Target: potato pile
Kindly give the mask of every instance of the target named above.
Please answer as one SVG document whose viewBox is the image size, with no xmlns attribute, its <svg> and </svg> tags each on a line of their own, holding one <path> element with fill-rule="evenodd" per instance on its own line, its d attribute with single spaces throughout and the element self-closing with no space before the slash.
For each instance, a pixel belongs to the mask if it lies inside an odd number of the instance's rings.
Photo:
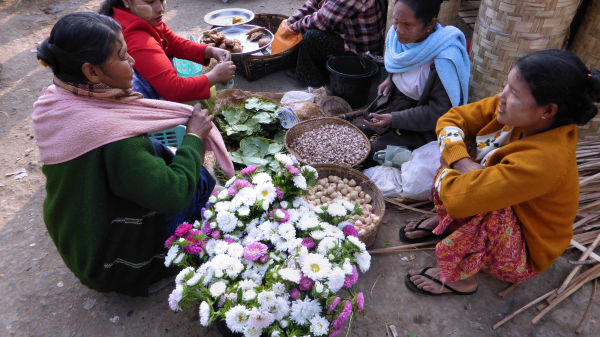
<svg viewBox="0 0 600 337">
<path fill-rule="evenodd" d="M 238 53 L 242 52 L 243 48 L 241 41 L 237 39 L 228 39 L 224 34 L 220 32 L 215 28 L 211 30 L 202 32 L 200 42 L 207 45 L 219 48 L 228 50 L 232 53 Z"/>
<path fill-rule="evenodd" d="M 349 220 L 353 223 L 359 234 L 361 236 L 372 229 L 379 223 L 380 217 L 373 213 L 372 196 L 365 192 L 357 183 L 354 179 L 341 178 L 337 176 L 332 175 L 318 180 L 315 186 L 308 190 L 308 194 L 305 198 L 308 202 L 317 207 L 326 204 L 331 203 L 337 200 L 346 200 L 352 203 L 359 203 L 363 210 L 363 216 L 354 215 Z"/>
</svg>

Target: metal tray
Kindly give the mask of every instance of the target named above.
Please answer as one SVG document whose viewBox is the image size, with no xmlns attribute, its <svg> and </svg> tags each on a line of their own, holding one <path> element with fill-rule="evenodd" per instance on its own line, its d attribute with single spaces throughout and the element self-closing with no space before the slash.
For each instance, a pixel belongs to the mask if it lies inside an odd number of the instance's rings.
<svg viewBox="0 0 600 337">
<path fill-rule="evenodd" d="M 256 25 L 243 24 L 243 25 L 232 26 L 226 27 L 216 27 L 218 31 L 224 34 L 227 38 L 232 39 L 236 39 L 240 40 L 243 47 L 242 52 L 238 53 L 232 53 L 233 56 L 237 55 L 241 55 L 252 54 L 257 52 L 266 50 L 271 44 L 273 40 L 274 36 L 272 32 L 265 28 L 263 36 L 269 38 L 269 43 L 262 47 L 258 47 L 258 41 L 250 41 L 245 33 L 254 28 L 261 27 Z"/>
<path fill-rule="evenodd" d="M 228 8 L 214 11 L 207 13 L 204 17 L 204 21 L 208 24 L 214 26 L 234 26 L 244 24 L 250 21 L 254 18 L 254 13 L 250 10 L 239 8 Z M 242 21 L 238 23 L 231 23 L 234 17 L 242 18 Z"/>
</svg>

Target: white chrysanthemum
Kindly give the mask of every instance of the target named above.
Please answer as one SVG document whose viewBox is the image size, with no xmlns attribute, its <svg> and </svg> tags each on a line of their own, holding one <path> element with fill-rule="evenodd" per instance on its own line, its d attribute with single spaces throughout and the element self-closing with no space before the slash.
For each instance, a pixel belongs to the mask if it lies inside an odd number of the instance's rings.
<svg viewBox="0 0 600 337">
<path fill-rule="evenodd" d="M 310 231 L 310 235 L 313 239 L 318 241 L 323 239 L 326 235 L 326 232 L 322 230 L 315 230 L 311 232 Z"/>
<path fill-rule="evenodd" d="M 250 311 L 248 323 L 248 327 L 251 327 L 262 330 L 270 325 L 274 322 L 274 315 L 265 309 L 254 308 Z"/>
<path fill-rule="evenodd" d="M 210 220 L 214 214 L 213 213 L 211 210 L 207 209 L 206 209 L 204 213 L 204 220 Z"/>
<path fill-rule="evenodd" d="M 262 172 L 258 173 L 252 178 L 252 183 L 255 185 L 259 185 L 272 182 L 272 179 L 269 174 Z"/>
<path fill-rule="evenodd" d="M 342 268 L 344 272 L 345 275 L 349 275 L 352 274 L 353 268 L 352 270 L 352 265 L 349 258 L 346 258 L 343 263 Z"/>
<path fill-rule="evenodd" d="M 284 284 L 280 282 L 277 282 L 272 285 L 272 290 L 275 295 L 281 295 L 285 293 L 286 291 L 285 285 Z"/>
<path fill-rule="evenodd" d="M 203 326 L 208 326 L 208 321 L 210 317 L 210 308 L 207 302 L 205 301 L 204 301 L 200 304 L 199 309 L 199 314 L 200 324 Z"/>
<path fill-rule="evenodd" d="M 175 279 L 175 284 L 177 285 L 182 284 L 184 278 L 190 274 L 194 273 L 195 271 L 196 270 L 192 267 L 187 267 L 185 268 L 179 272 Z"/>
<path fill-rule="evenodd" d="M 209 221 L 209 225 L 211 229 L 216 229 L 217 225 L 218 224 L 214 221 L 211 221 L 210 223 Z"/>
<path fill-rule="evenodd" d="M 359 253 L 355 253 L 354 256 L 359 267 L 360 271 L 364 273 L 369 270 L 371 262 L 371 255 L 366 251 L 364 251 Z"/>
<path fill-rule="evenodd" d="M 343 240 L 345 239 L 345 235 L 343 231 L 336 227 L 331 225 L 329 225 L 323 229 L 328 237 L 337 238 L 335 239 Z"/>
<path fill-rule="evenodd" d="M 278 226 L 277 232 L 284 240 L 288 241 L 294 239 L 296 236 L 296 231 L 294 227 L 291 223 L 286 222 Z"/>
<path fill-rule="evenodd" d="M 269 183 L 262 183 L 264 184 L 257 185 L 255 189 L 256 191 L 257 200 L 263 200 L 263 207 L 264 205 L 265 204 L 270 205 L 275 199 L 277 195 L 276 192 L 275 187 L 273 184 Z"/>
<path fill-rule="evenodd" d="M 179 246 L 175 245 L 174 245 L 170 247 L 165 258 L 165 262 L 164 263 L 166 267 L 169 267 L 179 252 Z"/>
<path fill-rule="evenodd" d="M 304 259 L 302 266 L 302 271 L 305 275 L 313 280 L 320 280 L 326 277 L 329 272 L 331 268 L 331 263 L 323 255 L 311 253 Z"/>
<path fill-rule="evenodd" d="M 366 247 L 364 243 L 359 240 L 360 239 L 354 236 L 347 236 L 346 239 L 356 246 L 362 251 L 366 251 Z"/>
<path fill-rule="evenodd" d="M 237 259 L 232 258 L 229 264 L 224 270 L 225 273 L 228 277 L 233 278 L 237 277 L 244 267 L 244 265 Z"/>
<path fill-rule="evenodd" d="M 289 219 L 288 221 L 294 223 L 298 222 L 302 215 L 303 214 L 299 212 L 299 210 L 291 208 L 292 209 L 288 209 Z"/>
<path fill-rule="evenodd" d="M 217 200 L 216 196 L 212 195 L 211 195 L 208 200 L 209 203 L 214 204 Z"/>
<path fill-rule="evenodd" d="M 225 184 L 224 186 L 227 187 L 232 186 L 230 185 L 234 183 L 237 178 L 238 177 L 233 176 L 235 177 L 230 178 Z"/>
<path fill-rule="evenodd" d="M 212 256 L 215 255 L 215 247 L 218 241 L 218 240 L 213 239 L 209 239 L 206 244 L 205 249 L 208 255 Z"/>
<path fill-rule="evenodd" d="M 244 290 L 242 293 L 242 297 L 243 301 L 250 301 L 256 298 L 257 294 L 255 290 L 253 289 L 247 289 L 249 290 Z"/>
<path fill-rule="evenodd" d="M 292 178 L 294 185 L 294 186 L 302 190 L 306 190 L 307 188 L 307 183 L 305 177 L 302 175 L 297 175 Z"/>
<path fill-rule="evenodd" d="M 274 245 L 277 247 L 281 247 L 283 243 L 284 244 L 285 244 L 285 240 L 279 235 L 278 234 L 274 234 L 269 237 L 269 239 L 273 245 Z"/>
<path fill-rule="evenodd" d="M 317 252 L 322 255 L 326 256 L 329 250 L 333 249 L 339 244 L 339 240 L 336 238 L 329 236 L 327 236 L 320 241 L 317 247 Z"/>
<path fill-rule="evenodd" d="M 322 293 L 324 289 L 324 286 L 322 282 L 318 281 L 316 281 L 314 287 L 315 285 L 315 291 L 318 293 Z"/>
<path fill-rule="evenodd" d="M 330 289 L 332 293 L 335 293 L 341 289 L 345 281 L 345 277 L 346 277 L 343 270 L 342 269 L 338 267 L 334 267 L 330 272 L 328 276 L 327 285 L 329 289 Z"/>
<path fill-rule="evenodd" d="M 287 268 L 283 268 L 279 270 L 279 274 L 284 280 L 296 283 L 299 283 L 300 279 L 300 271 L 296 269 Z"/>
<path fill-rule="evenodd" d="M 279 323 L 280 327 L 284 329 L 288 327 L 289 323 L 290 322 L 286 319 L 282 319 L 284 320 L 279 320 Z"/>
<path fill-rule="evenodd" d="M 178 264 L 182 261 L 185 256 L 185 253 L 182 252 L 177 255 L 177 256 L 173 261 L 173 263 Z"/>
<path fill-rule="evenodd" d="M 289 202 L 284 200 L 281 200 L 279 204 L 281 208 L 286 209 L 290 208 L 289 207 Z"/>
<path fill-rule="evenodd" d="M 229 211 L 233 208 L 235 208 L 231 202 L 229 201 L 219 201 L 214 205 L 214 209 L 216 213 L 227 211 Z"/>
<path fill-rule="evenodd" d="M 244 279 L 238 283 L 239 288 L 243 289 L 244 290 L 253 289 L 258 285 L 252 280 L 248 279 Z"/>
<path fill-rule="evenodd" d="M 287 251 L 288 246 L 288 242 L 284 240 L 278 235 L 277 234 L 277 239 L 275 240 L 272 239 L 271 242 L 275 245 L 275 249 L 280 252 L 284 252 Z"/>
<path fill-rule="evenodd" d="M 285 154 L 281 153 L 278 153 L 274 155 L 275 160 L 276 160 L 285 166 L 286 165 L 292 165 L 294 164 L 291 158 Z"/>
<path fill-rule="evenodd" d="M 276 303 L 276 296 L 274 292 L 275 291 L 262 291 L 257 295 L 257 299 L 260 306 L 263 308 L 269 309 L 273 307 Z"/>
<path fill-rule="evenodd" d="M 293 254 L 296 253 L 297 249 L 300 247 L 302 247 L 302 239 L 300 238 L 294 238 L 296 239 L 288 240 L 286 243 L 287 250 L 289 254 Z"/>
<path fill-rule="evenodd" d="M 229 198 L 228 190 L 226 189 L 222 189 L 217 195 L 217 199 L 222 200 L 228 198 Z"/>
<path fill-rule="evenodd" d="M 196 285 L 199 281 L 204 275 L 199 273 L 195 273 L 186 283 L 187 286 L 192 286 Z"/>
<path fill-rule="evenodd" d="M 249 316 L 249 312 L 244 305 L 236 305 L 229 310 L 225 315 L 225 319 L 227 327 L 233 332 L 242 333 L 246 327 L 248 320 Z"/>
<path fill-rule="evenodd" d="M 329 329 L 329 322 L 326 318 L 319 316 L 317 316 L 310 319 L 310 329 L 311 333 L 315 336 L 320 336 L 325 335 L 328 333 Z"/>
<path fill-rule="evenodd" d="M 224 293 L 226 289 L 226 285 L 225 281 L 220 281 L 213 283 L 209 288 L 209 290 L 211 294 L 214 298 L 216 298 Z"/>
<path fill-rule="evenodd" d="M 329 204 L 327 210 L 327 211 L 330 215 L 338 217 L 347 215 L 347 211 L 346 209 L 341 203 L 335 202 L 336 203 Z"/>
<path fill-rule="evenodd" d="M 319 224 L 319 220 L 314 213 L 305 213 L 299 220 L 297 224 L 298 228 L 302 230 L 307 230 L 315 227 Z"/>
<path fill-rule="evenodd" d="M 243 205 L 247 206 L 251 206 L 256 202 L 256 198 L 257 198 L 255 189 L 252 187 L 247 186 L 247 187 L 242 188 L 235 196 L 231 201 L 234 206 L 239 207 Z"/>
<path fill-rule="evenodd" d="M 219 227 L 223 232 L 227 233 L 231 232 L 236 228 L 238 219 L 235 215 L 227 211 L 225 211 L 217 213 L 216 221 Z"/>
<path fill-rule="evenodd" d="M 276 300 L 276 304 L 273 312 L 277 321 L 280 321 L 287 316 L 288 316 L 290 309 L 290 304 L 287 298 L 288 297 L 277 297 Z"/>
<path fill-rule="evenodd" d="M 213 278 L 214 271 L 211 266 L 211 262 L 207 262 L 205 263 L 199 267 L 196 273 L 202 276 L 204 276 L 203 284 L 206 285 L 212 281 L 212 276 Z"/>
<path fill-rule="evenodd" d="M 227 252 L 227 254 L 237 259 L 241 258 L 243 255 L 243 249 L 244 249 L 242 245 L 236 242 L 229 244 Z"/>
<path fill-rule="evenodd" d="M 169 305 L 172 311 L 179 311 L 183 310 L 179 307 L 179 302 L 180 302 L 183 296 L 183 286 L 181 285 L 177 285 L 173 291 L 170 294 L 168 298 Z"/>
<path fill-rule="evenodd" d="M 197 220 L 195 220 L 192 226 L 197 229 L 197 228 L 201 228 L 202 224 Z"/>
<path fill-rule="evenodd" d="M 302 300 L 297 300 L 293 301 L 291 307 L 290 318 L 295 322 L 300 325 L 305 325 L 309 323 L 309 319 L 321 314 L 322 309 L 318 301 L 311 298 L 307 296 Z"/>
<path fill-rule="evenodd" d="M 247 325 L 244 330 L 244 337 L 260 337 L 262 334 L 262 329 L 258 329 Z"/>
<path fill-rule="evenodd" d="M 229 245 L 229 243 L 225 241 L 219 240 L 218 240 L 214 248 L 214 254 L 217 255 L 224 254 L 228 251 Z"/>
<path fill-rule="evenodd" d="M 237 259 L 234 259 L 230 256 L 224 253 L 222 253 L 215 256 L 214 257 L 211 261 L 212 267 L 215 273 L 216 278 L 217 277 L 223 277 L 224 270 L 229 267 L 229 265 L 233 263 Z"/>
<path fill-rule="evenodd" d="M 239 208 L 238 209 L 237 211 L 240 216 L 248 216 L 250 213 L 250 208 L 247 206 L 243 206 Z"/>
</svg>

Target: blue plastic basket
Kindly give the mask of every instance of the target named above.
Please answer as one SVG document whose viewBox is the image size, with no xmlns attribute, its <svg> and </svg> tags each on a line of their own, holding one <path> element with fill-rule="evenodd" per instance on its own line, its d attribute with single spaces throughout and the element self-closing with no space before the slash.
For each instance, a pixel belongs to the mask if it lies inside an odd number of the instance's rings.
<svg viewBox="0 0 600 337">
<path fill-rule="evenodd" d="M 182 77 L 191 77 L 198 76 L 202 74 L 202 65 L 186 60 L 181 59 L 173 58 L 173 64 L 176 70 L 178 75 Z M 191 41 L 195 42 L 193 36 L 189 36 Z"/>
<path fill-rule="evenodd" d="M 177 147 L 181 145 L 182 140 L 186 133 L 186 126 L 182 125 L 177 126 L 163 131 L 152 132 L 148 133 L 149 136 L 155 138 L 163 144 L 167 146 Z"/>
</svg>

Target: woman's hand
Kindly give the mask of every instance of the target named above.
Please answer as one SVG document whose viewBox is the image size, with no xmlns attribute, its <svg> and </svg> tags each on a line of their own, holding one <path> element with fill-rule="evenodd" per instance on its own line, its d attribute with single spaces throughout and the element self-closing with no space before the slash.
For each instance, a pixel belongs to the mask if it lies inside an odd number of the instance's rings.
<svg viewBox="0 0 600 337">
<path fill-rule="evenodd" d="M 196 104 L 193 110 L 192 115 L 188 121 L 186 130 L 188 134 L 193 134 L 197 136 L 203 140 L 207 137 L 212 127 L 213 116 L 209 114 L 208 109 L 202 109 L 201 104 Z"/>
<path fill-rule="evenodd" d="M 379 85 L 377 89 L 379 95 L 388 96 L 390 92 L 393 87 L 393 84 L 391 79 L 391 75 L 387 75 L 389 76 Z"/>
<path fill-rule="evenodd" d="M 372 127 L 376 127 L 380 128 L 385 127 L 392 124 L 392 116 L 390 113 L 382 114 L 378 114 L 372 113 L 368 116 L 372 119 L 370 120 L 365 119 L 365 123 L 371 126 Z"/>
<path fill-rule="evenodd" d="M 224 61 L 226 62 L 221 62 L 216 65 L 211 71 L 206 74 L 207 77 L 211 86 L 216 84 L 225 82 L 234 78 L 235 74 L 236 67 L 232 61 Z"/>
<path fill-rule="evenodd" d="M 463 158 L 451 164 L 451 168 L 452 168 L 458 171 L 459 173 L 464 174 L 473 170 L 477 170 L 484 169 L 484 166 L 483 166 L 469 158 Z"/>
<path fill-rule="evenodd" d="M 209 59 L 213 58 L 220 62 L 221 61 L 230 61 L 231 59 L 231 53 L 227 50 L 215 47 L 209 46 L 207 46 L 205 50 L 205 59 Z"/>
</svg>

